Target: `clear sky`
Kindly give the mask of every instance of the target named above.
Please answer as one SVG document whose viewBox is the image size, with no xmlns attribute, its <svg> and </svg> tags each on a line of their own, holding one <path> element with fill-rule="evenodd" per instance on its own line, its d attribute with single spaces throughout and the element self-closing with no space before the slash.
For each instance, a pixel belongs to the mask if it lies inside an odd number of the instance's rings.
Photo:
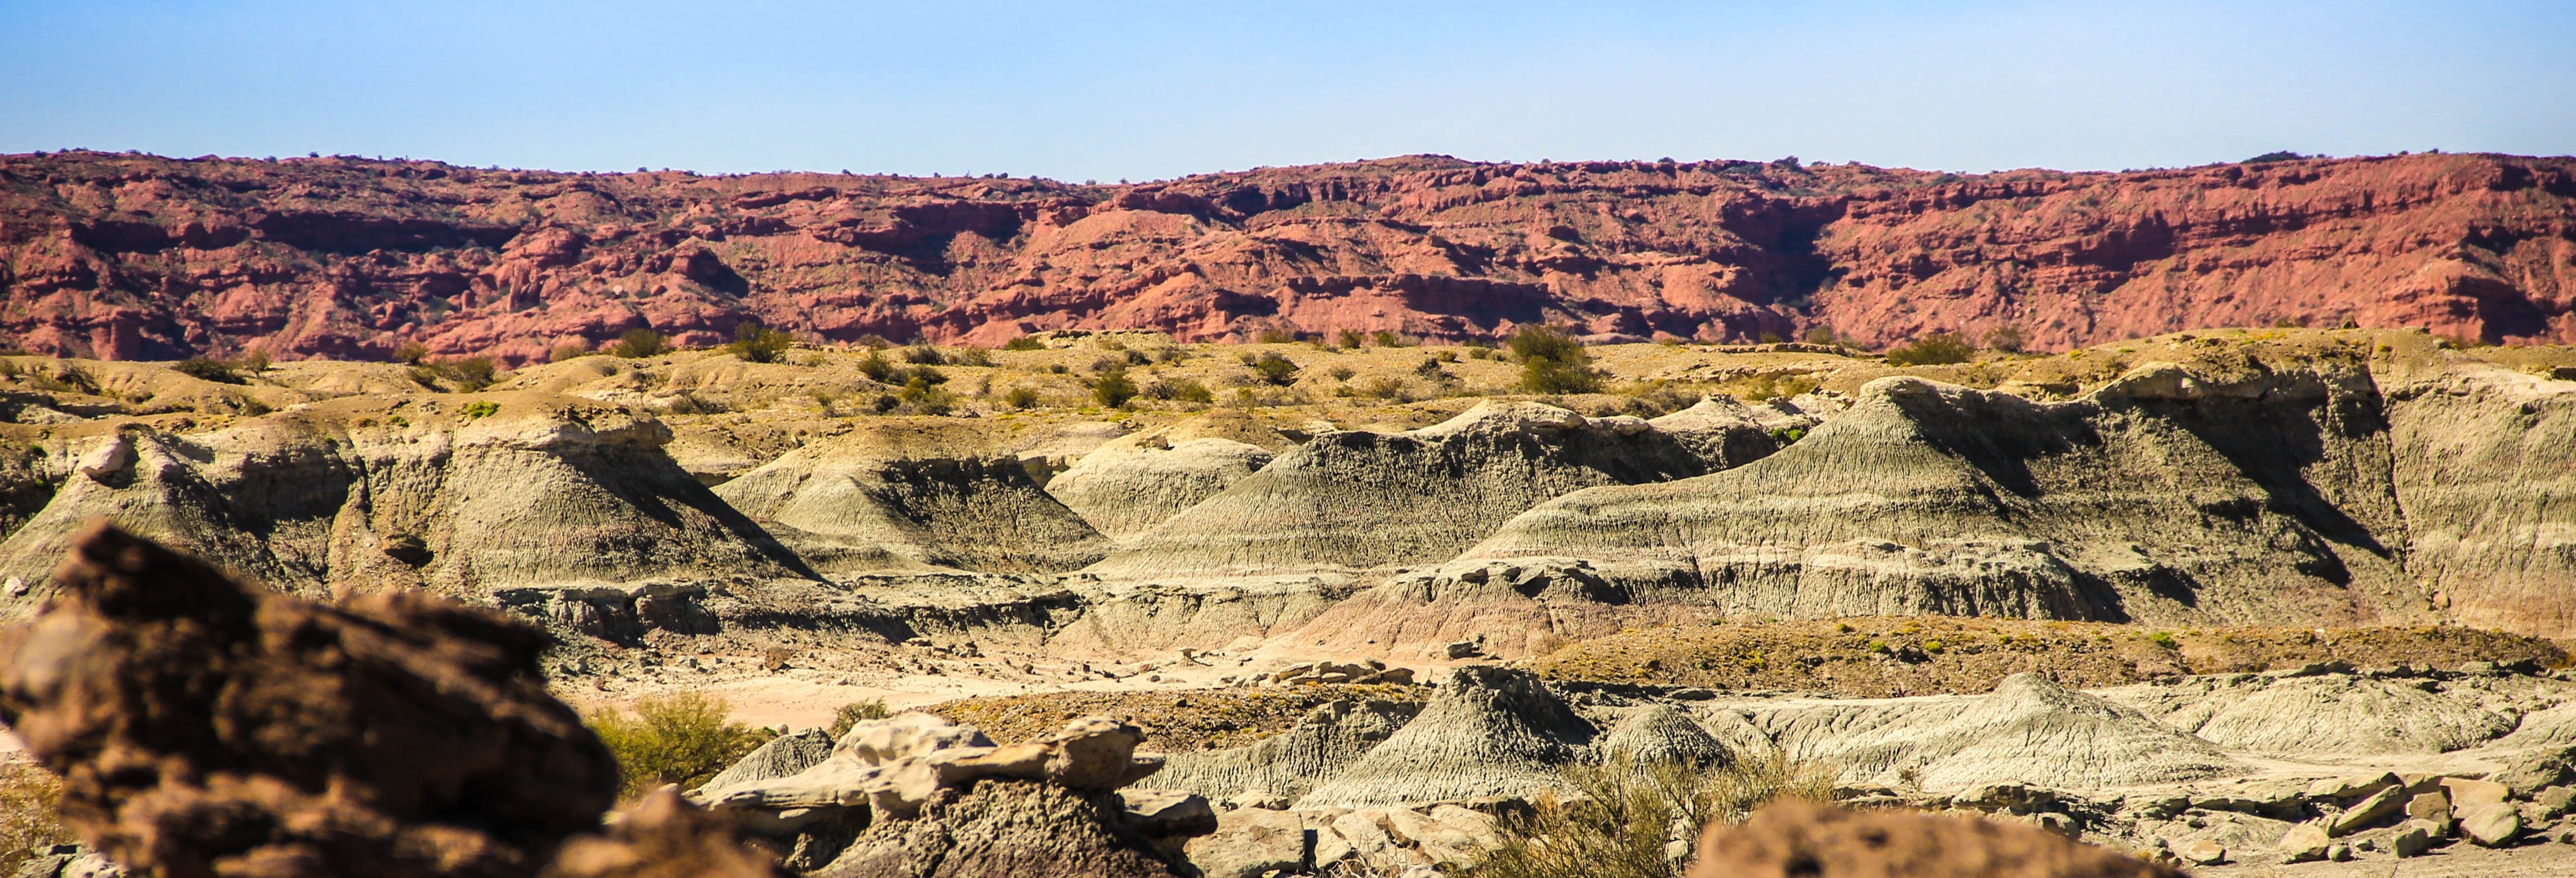
<svg viewBox="0 0 2576 878">
<path fill-rule="evenodd" d="M 0 0 L 0 153 L 84 147 L 178 155 L 361 154 L 548 169 L 992 173 L 1107 180 L 1431 152 L 1483 160 L 1799 157 L 1974 172 L 2005 168 L 2118 169 L 2233 160 L 2276 149 L 2347 156 L 2417 150 L 2576 154 L 2576 2 L 2049 2 L 1571 3 L 1497 2 L 884 3 L 742 0 L 721 3 Z"/>
</svg>

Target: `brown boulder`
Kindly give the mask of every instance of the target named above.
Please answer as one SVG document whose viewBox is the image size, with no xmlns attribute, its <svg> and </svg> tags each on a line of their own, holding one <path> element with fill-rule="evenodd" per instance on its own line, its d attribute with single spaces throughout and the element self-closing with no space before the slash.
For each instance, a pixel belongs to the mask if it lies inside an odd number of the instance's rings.
<svg viewBox="0 0 2576 878">
<path fill-rule="evenodd" d="M 593 828 L 619 786 L 615 762 L 572 710 L 549 696 L 537 663 L 544 636 L 502 616 L 413 592 L 370 594 L 325 606 L 241 584 L 206 564 L 97 523 L 79 536 L 56 578 L 60 596 L 34 621 L 0 634 L 0 715 L 46 767 L 65 777 L 63 820 L 94 847 L 141 876 L 526 876 L 536 872 L 568 836 Z"/>
<path fill-rule="evenodd" d="M 1195 872 L 1158 850 L 1151 841 L 1121 826 L 1128 807 L 1114 791 L 1076 789 L 1043 781 L 987 779 L 969 789 L 934 799 L 915 819 L 879 820 L 858 836 L 839 858 L 815 874 L 816 878 L 929 878 L 1001 876 L 1019 878 L 1180 878 Z"/>
<path fill-rule="evenodd" d="M 2043 830 L 1979 819 L 1893 811 L 1854 811 L 1795 800 L 1780 800 L 1739 825 L 1712 824 L 1702 837 L 1691 878 L 2013 878 L 2180 878 L 2181 872 L 2069 840 Z"/>
</svg>

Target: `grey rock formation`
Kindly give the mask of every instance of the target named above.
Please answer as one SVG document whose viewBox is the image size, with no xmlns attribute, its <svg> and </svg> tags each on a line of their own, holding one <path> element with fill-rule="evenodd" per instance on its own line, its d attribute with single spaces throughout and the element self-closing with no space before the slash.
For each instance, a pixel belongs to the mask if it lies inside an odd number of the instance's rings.
<svg viewBox="0 0 2576 878">
<path fill-rule="evenodd" d="M 406 404 L 406 420 L 324 416 L 357 400 L 326 402 L 311 419 L 280 415 L 206 433 L 175 435 L 136 429 L 48 455 L 88 472 L 67 475 L 48 502 L 0 545 L 0 572 L 41 583 L 82 523 L 101 516 L 145 536 L 170 542 L 281 589 L 317 596 L 342 586 L 406 585 L 472 597 L 504 589 L 613 589 L 630 625 L 641 583 L 807 577 L 802 565 L 753 523 L 710 493 L 659 450 L 668 432 L 655 420 L 581 400 L 508 393 L 481 402 L 498 408 L 478 418 L 435 403 Z M 44 596 L 40 589 L 18 605 L 23 608 Z"/>
<path fill-rule="evenodd" d="M 1683 711 L 1666 704 L 1651 704 L 1633 710 L 1592 744 L 1595 757 L 1605 762 L 1644 765 L 1672 762 L 1698 769 L 1721 768 L 1733 761 L 1733 754 Z"/>
<path fill-rule="evenodd" d="M 1471 665 L 1454 668 L 1416 718 L 1353 762 L 1339 776 L 1318 785 L 1295 803 L 1299 808 L 1346 807 L 1451 801 L 1490 796 L 1530 796 L 1567 789 L 1557 771 L 1582 755 L 1598 731 L 1526 671 Z"/>
<path fill-rule="evenodd" d="M 1828 760 L 1843 767 L 1846 778 L 1889 784 L 1916 782 L 1925 790 L 1948 791 L 1986 783 L 2011 782 L 2051 788 L 2106 788 L 2195 780 L 2237 770 L 2238 764 L 2209 742 L 2178 732 L 2135 710 L 2083 692 L 2069 690 L 2029 673 L 2009 677 L 1990 695 L 1790 703 L 1756 711 L 1753 718 L 1793 757 Z"/>
<path fill-rule="evenodd" d="M 1289 730 L 1245 746 L 1207 752 L 1168 754 L 1164 770 L 1151 778 L 1151 787 L 1191 791 L 1224 802 L 1252 792 L 1265 799 L 1294 800 L 1319 784 L 1338 778 L 1353 762 L 1391 736 L 1419 713 L 1419 704 L 1380 701 L 1337 701 L 1318 706 Z"/>
<path fill-rule="evenodd" d="M 2110 691 L 2105 695 L 2147 713 L 2165 724 L 2228 749 L 2281 756 L 2354 754 L 2443 753 L 2480 745 L 2514 730 L 2517 718 L 2488 709 L 2476 692 L 2429 692 L 2421 681 L 2346 674 L 2326 674 L 2283 678 L 2264 674 L 2235 678 L 2197 678 L 2175 686 L 2132 686 Z"/>
<path fill-rule="evenodd" d="M 1585 487 L 1660 481 L 1704 473 L 1701 462 L 1669 436 L 1651 429 L 1621 430 L 1597 426 L 1571 411 L 1535 403 L 1485 402 L 1444 423 L 1393 435 L 1359 431 L 1327 432 L 1274 459 L 1259 471 L 1142 534 L 1088 571 L 1107 577 L 1271 575 L 1322 570 L 1353 570 L 1454 555 L 1514 515 L 1544 500 Z"/>
<path fill-rule="evenodd" d="M 1216 437 L 1189 438 L 1177 441 L 1158 433 L 1125 437 L 1097 449 L 1048 482 L 1045 490 L 1113 540 L 1128 540 L 1237 483 L 1270 462 L 1274 453 L 1257 445 Z"/>
<path fill-rule="evenodd" d="M 828 575 L 870 572 L 930 572 L 946 569 L 1001 572 L 1062 572 L 1099 560 L 1109 546 L 1107 539 L 1040 487 L 1018 461 L 1004 454 L 939 456 L 863 431 L 796 449 L 715 489 L 717 495 L 766 527 L 815 569 Z"/>
</svg>

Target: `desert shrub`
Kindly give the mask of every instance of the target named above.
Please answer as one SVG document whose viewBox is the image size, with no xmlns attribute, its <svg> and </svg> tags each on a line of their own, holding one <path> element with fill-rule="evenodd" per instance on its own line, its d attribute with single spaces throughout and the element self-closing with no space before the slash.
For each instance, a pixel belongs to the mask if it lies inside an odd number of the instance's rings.
<svg viewBox="0 0 2576 878">
<path fill-rule="evenodd" d="M 1275 352 L 1265 352 L 1247 364 L 1263 382 L 1278 386 L 1286 386 L 1294 383 L 1300 367 L 1289 359 Z"/>
<path fill-rule="evenodd" d="M 247 382 L 239 375 L 233 365 L 215 359 L 199 356 L 180 362 L 172 367 L 174 371 L 210 382 L 239 385 Z"/>
<path fill-rule="evenodd" d="M 837 709 L 833 720 L 828 729 L 829 734 L 836 740 L 860 722 L 888 718 L 894 714 L 883 698 L 847 703 Z"/>
<path fill-rule="evenodd" d="M 702 783 L 774 736 L 773 731 L 728 720 L 726 701 L 699 693 L 681 693 L 637 700 L 632 713 L 602 712 L 589 717 L 589 725 L 616 758 L 622 772 L 622 795 L 630 796 L 665 784 L 677 784 L 685 789 Z"/>
<path fill-rule="evenodd" d="M 949 363 L 953 365 L 975 367 L 990 367 L 992 363 L 988 352 L 981 348 L 971 347 L 965 347 L 948 356 Z"/>
<path fill-rule="evenodd" d="M 954 394 L 937 386 L 925 373 L 937 374 L 925 367 L 916 371 L 895 394 L 897 401 L 917 413 L 936 416 L 946 415 L 954 410 L 956 399 Z"/>
<path fill-rule="evenodd" d="M 1483 878 L 1673 878 L 1682 874 L 1689 858 L 1671 856 L 1668 844 L 1694 842 L 1699 828 L 1711 821 L 1739 822 L 1763 805 L 1782 797 L 1829 801 L 1836 771 L 1827 764 L 1794 760 L 1774 750 L 1764 755 L 1748 754 L 1724 769 L 1709 772 L 1676 762 L 1585 764 L 1570 766 L 1563 775 L 1576 795 L 1541 799 L 1529 812 L 1503 822 L 1503 843 L 1475 866 L 1475 874 Z"/>
<path fill-rule="evenodd" d="M 410 367 L 406 372 L 415 383 L 427 389 L 443 392 L 447 389 L 441 385 L 441 381 L 452 384 L 457 392 L 477 392 L 489 386 L 497 380 L 497 367 L 490 357 L 478 356 L 443 361 L 427 362 Z"/>
<path fill-rule="evenodd" d="M 612 355 L 622 358 L 644 358 L 657 356 L 670 350 L 668 337 L 661 333 L 650 329 L 640 328 L 627 330 L 609 350 Z"/>
<path fill-rule="evenodd" d="M 1347 366 L 1335 366 L 1326 373 L 1336 381 L 1347 381 L 1356 373 Z"/>
<path fill-rule="evenodd" d="M 858 372 L 872 381 L 889 384 L 897 368 L 877 351 L 871 351 L 868 356 L 859 361 L 855 366 Z"/>
<path fill-rule="evenodd" d="M 1212 403 L 1214 399 L 1213 392 L 1202 383 L 1188 378 L 1174 378 L 1157 381 L 1143 389 L 1144 395 L 1157 400 L 1204 404 Z"/>
<path fill-rule="evenodd" d="M 2027 333 L 2019 326 L 2005 325 L 1991 330 L 1984 335 L 1983 342 L 1986 347 L 2003 353 L 2020 353 L 2027 347 L 2028 341 Z"/>
<path fill-rule="evenodd" d="M 1294 334 L 1285 330 L 1274 328 L 1259 331 L 1256 339 L 1259 343 L 1270 344 L 1277 344 L 1292 343 L 1296 340 Z"/>
<path fill-rule="evenodd" d="M 426 345 L 418 341 L 406 341 L 395 350 L 395 361 L 407 364 L 420 364 L 430 353 Z"/>
<path fill-rule="evenodd" d="M 1022 336 L 1013 339 L 1003 344 L 1002 349 L 1008 351 L 1026 351 L 1041 350 L 1046 347 L 1043 343 L 1031 336 Z"/>
<path fill-rule="evenodd" d="M 1925 335 L 1908 344 L 1889 349 L 1886 354 L 1887 364 L 1897 366 L 1934 365 L 1965 363 L 1972 359 L 1974 350 L 1965 339 L 1955 333 L 1944 331 Z"/>
<path fill-rule="evenodd" d="M 466 404 L 462 410 L 463 414 L 470 419 L 478 419 L 499 413 L 500 407 L 498 403 L 487 400 L 477 400 Z"/>
<path fill-rule="evenodd" d="M 1025 410 L 1036 406 L 1039 401 L 1039 394 L 1034 390 L 1027 387 L 1015 386 L 1004 393 L 1002 400 L 1004 404 L 1016 410 Z"/>
<path fill-rule="evenodd" d="M 775 363 L 794 345 L 794 338 L 787 333 L 769 328 L 755 321 L 745 321 L 736 327 L 736 340 L 725 347 L 727 351 L 743 361 L 758 363 Z"/>
<path fill-rule="evenodd" d="M 563 362 L 596 354 L 585 343 L 575 341 L 562 343 L 552 348 L 549 354 L 549 362 Z"/>
<path fill-rule="evenodd" d="M 1591 393 L 1600 390 L 1603 375 L 1590 365 L 1590 360 L 1581 343 L 1568 334 L 1550 327 L 1533 325 L 1522 327 L 1509 342 L 1511 357 L 1522 365 L 1521 387 L 1528 392 L 1550 394 Z"/>
<path fill-rule="evenodd" d="M 1411 401 L 1404 382 L 1398 379 L 1380 376 L 1363 383 L 1355 390 L 1361 395 L 1379 399 L 1400 402 Z"/>
<path fill-rule="evenodd" d="M 1095 401 L 1107 408 L 1121 408 L 1139 393 L 1138 387 L 1123 369 L 1114 369 L 1103 373 L 1093 382 L 1092 395 Z"/>
<path fill-rule="evenodd" d="M 929 344 L 915 344 L 904 349 L 903 360 L 908 363 L 922 365 L 946 365 L 948 361 L 939 350 Z"/>
<path fill-rule="evenodd" d="M 1372 334 L 1372 341 L 1379 347 L 1401 347 L 1408 346 L 1409 342 L 1393 331 L 1381 330 Z"/>
<path fill-rule="evenodd" d="M 60 779 L 40 767 L 25 763 L 0 763 L 0 873 L 16 874 L 19 865 L 33 853 L 55 844 L 67 843 L 75 840 L 58 822 L 58 808 L 62 787 Z"/>
<path fill-rule="evenodd" d="M 1357 330 L 1344 329 L 1337 334 L 1337 345 L 1342 348 L 1351 349 L 1357 349 L 1364 344 L 1365 336 Z"/>
</svg>

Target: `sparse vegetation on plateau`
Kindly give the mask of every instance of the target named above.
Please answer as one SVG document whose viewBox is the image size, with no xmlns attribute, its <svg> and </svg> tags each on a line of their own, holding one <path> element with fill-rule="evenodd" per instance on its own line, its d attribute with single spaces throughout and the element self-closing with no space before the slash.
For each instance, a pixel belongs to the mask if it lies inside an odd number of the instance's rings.
<svg viewBox="0 0 2576 878">
<path fill-rule="evenodd" d="M 1974 349 L 1965 339 L 1955 333 L 1944 331 L 1927 334 L 1910 343 L 1889 349 L 1886 354 L 1888 364 L 1898 366 L 1937 365 L 1965 363 L 1973 359 Z"/>
<path fill-rule="evenodd" d="M 794 346 L 794 338 L 787 333 L 769 328 L 755 321 L 747 321 L 737 326 L 735 341 L 726 346 L 726 350 L 741 360 L 756 363 L 775 363 Z"/>
</svg>

